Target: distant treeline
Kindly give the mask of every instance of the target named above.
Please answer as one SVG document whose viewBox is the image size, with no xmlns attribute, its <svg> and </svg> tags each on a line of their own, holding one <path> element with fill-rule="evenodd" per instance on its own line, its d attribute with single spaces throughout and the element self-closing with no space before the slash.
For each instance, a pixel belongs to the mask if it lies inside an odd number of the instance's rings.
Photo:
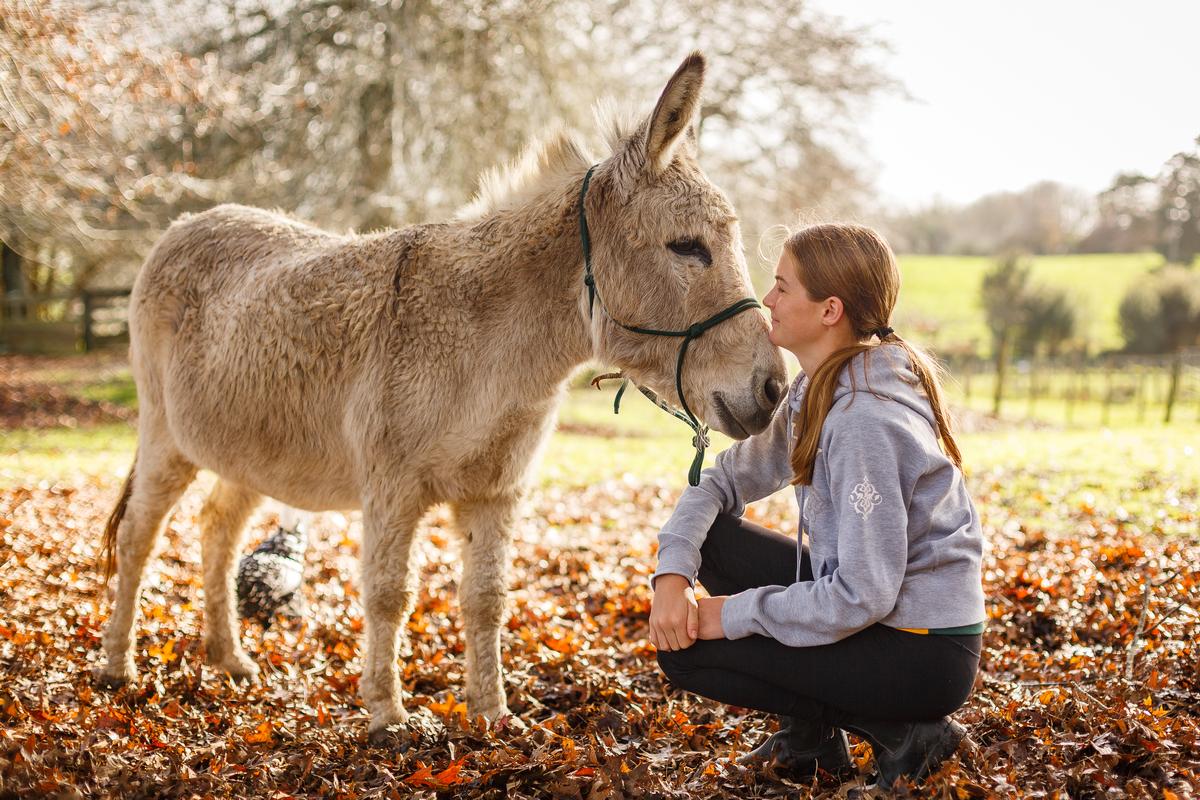
<svg viewBox="0 0 1200 800">
<path fill-rule="evenodd" d="M 1008 251 L 1042 254 L 1159 251 L 1169 262 L 1190 264 L 1200 252 L 1200 136 L 1191 149 L 1172 155 L 1154 177 L 1133 173 L 1119 174 L 1108 188 L 1094 196 L 1052 181 L 1039 182 L 1021 191 L 992 193 L 964 206 L 937 202 L 917 210 L 891 215 L 886 224 L 892 245 L 900 252 L 936 254 L 988 255 Z"/>
</svg>

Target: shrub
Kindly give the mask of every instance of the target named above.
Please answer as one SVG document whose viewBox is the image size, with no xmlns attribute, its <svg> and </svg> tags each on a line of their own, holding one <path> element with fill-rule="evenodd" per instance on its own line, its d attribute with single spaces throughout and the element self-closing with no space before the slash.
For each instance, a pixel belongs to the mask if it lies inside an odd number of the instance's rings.
<svg viewBox="0 0 1200 800">
<path fill-rule="evenodd" d="M 1200 274 L 1185 267 L 1168 266 L 1155 273 L 1147 280 L 1134 285 L 1128 290 L 1119 307 L 1120 322 L 1128 353 L 1153 354 L 1174 352 L 1200 343 Z"/>
</svg>

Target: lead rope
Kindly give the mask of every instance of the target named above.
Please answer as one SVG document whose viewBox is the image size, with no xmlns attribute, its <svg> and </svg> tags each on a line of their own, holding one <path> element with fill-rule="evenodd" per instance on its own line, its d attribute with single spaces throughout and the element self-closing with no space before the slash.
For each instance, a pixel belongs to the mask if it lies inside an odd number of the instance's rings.
<svg viewBox="0 0 1200 800">
<path fill-rule="evenodd" d="M 684 361 L 690 342 L 699 337 L 708 329 L 751 308 L 762 307 L 755 298 L 743 298 L 724 310 L 682 331 L 658 330 L 625 324 L 611 314 L 598 294 L 592 269 L 590 237 L 586 218 L 585 199 L 592 175 L 598 165 L 593 165 L 586 174 L 581 189 L 579 201 L 579 217 L 580 235 L 585 264 L 584 282 L 588 290 L 589 319 L 593 318 L 595 301 L 599 299 L 601 307 L 609 318 L 617 325 L 629 331 L 646 335 L 683 338 L 678 354 L 676 370 L 676 391 L 682 407 L 682 413 L 649 389 L 635 383 L 635 387 L 648 399 L 661 409 L 687 424 L 694 432 L 692 443 L 696 451 L 688 475 L 689 485 L 698 486 L 706 449 L 710 444 L 708 426 L 702 424 L 688 406 L 683 390 L 682 378 Z M 601 381 L 607 379 L 621 379 L 622 383 L 614 399 L 614 414 L 619 413 L 620 401 L 627 386 L 631 381 L 620 372 L 599 375 L 591 383 L 599 389 Z"/>
</svg>

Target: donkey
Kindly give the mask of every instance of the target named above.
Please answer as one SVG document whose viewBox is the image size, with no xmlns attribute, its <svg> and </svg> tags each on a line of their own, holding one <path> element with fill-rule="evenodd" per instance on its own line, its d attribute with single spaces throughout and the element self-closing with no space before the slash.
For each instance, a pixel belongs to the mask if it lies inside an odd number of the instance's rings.
<svg viewBox="0 0 1200 800">
<path fill-rule="evenodd" d="M 258 669 L 239 643 L 233 580 L 244 523 L 264 495 L 306 510 L 363 510 L 362 576 L 367 640 L 361 686 L 373 742 L 410 728 L 398 675 L 398 636 L 414 602 L 413 537 L 419 521 L 431 504 L 448 503 L 464 545 L 460 600 L 466 639 L 466 696 L 469 712 L 495 721 L 509 715 L 501 668 L 500 638 L 514 510 L 531 467 L 551 429 L 570 373 L 592 359 L 613 364 L 672 403 L 687 402 L 701 419 L 736 439 L 761 431 L 784 393 L 785 368 L 762 313 L 738 314 L 695 341 L 680 398 L 675 388 L 676 341 L 629 331 L 618 323 L 682 329 L 751 292 L 738 226 L 731 205 L 697 167 L 694 127 L 706 61 L 694 52 L 669 80 L 650 116 L 635 124 L 612 122 L 608 155 L 595 165 L 586 197 L 580 191 L 592 161 L 580 140 L 560 130 L 503 170 L 486 175 L 476 200 L 456 220 L 365 234 L 335 235 L 268 211 L 228 204 L 176 220 L 153 247 L 135 282 L 130 309 L 131 361 L 140 403 L 135 461 L 105 533 L 106 568 L 118 574 L 114 608 L 103 637 L 102 684 L 119 685 L 135 677 L 133 628 L 143 571 L 165 517 L 201 467 L 219 476 L 201 511 L 206 659 L 238 680 L 256 678 Z M 579 229 L 582 202 L 590 229 L 591 265 L 604 302 L 591 307 Z"/>
</svg>

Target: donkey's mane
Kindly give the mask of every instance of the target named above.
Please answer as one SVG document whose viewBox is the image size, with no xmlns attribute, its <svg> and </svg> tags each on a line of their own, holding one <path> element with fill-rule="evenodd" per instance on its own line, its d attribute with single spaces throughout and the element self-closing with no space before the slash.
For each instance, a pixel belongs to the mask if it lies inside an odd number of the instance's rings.
<svg viewBox="0 0 1200 800">
<path fill-rule="evenodd" d="M 489 169 L 481 176 L 479 191 L 469 204 L 459 211 L 456 216 L 463 220 L 477 219 L 497 211 L 518 206 L 540 194 L 552 184 L 587 167 L 593 163 L 582 139 L 578 134 L 558 127 L 541 137 L 530 142 L 516 159 L 505 165 Z"/>
<path fill-rule="evenodd" d="M 517 207 L 539 195 L 559 181 L 574 177 L 596 162 L 583 136 L 560 126 L 555 126 L 530 142 L 515 159 L 505 165 L 489 169 L 480 177 L 480 187 L 473 199 L 455 215 L 460 220 L 473 220 L 504 209 Z M 639 122 L 628 110 L 610 101 L 596 103 L 594 113 L 598 128 L 604 133 L 607 146 L 613 153 L 640 127 Z"/>
</svg>

